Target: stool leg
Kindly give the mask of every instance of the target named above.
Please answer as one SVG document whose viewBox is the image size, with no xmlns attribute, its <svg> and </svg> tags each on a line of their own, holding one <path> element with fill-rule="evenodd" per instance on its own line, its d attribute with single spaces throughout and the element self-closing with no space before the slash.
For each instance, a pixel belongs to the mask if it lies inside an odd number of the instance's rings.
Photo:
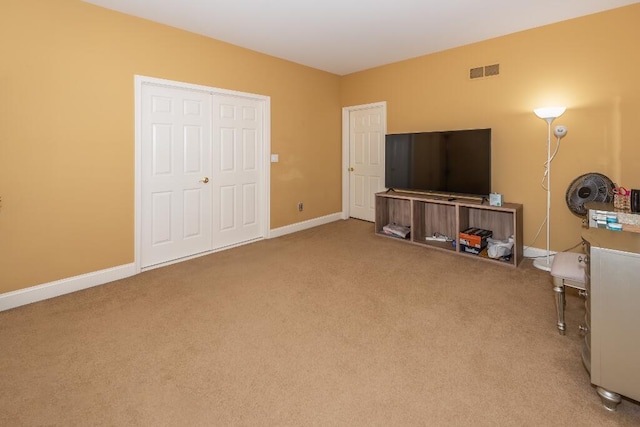
<svg viewBox="0 0 640 427">
<path fill-rule="evenodd" d="M 564 321 L 565 295 L 564 283 L 562 279 L 557 278 L 553 277 L 553 290 L 555 294 L 556 303 L 557 319 L 558 317 L 557 326 L 560 334 L 565 336 L 566 325 Z"/>
</svg>

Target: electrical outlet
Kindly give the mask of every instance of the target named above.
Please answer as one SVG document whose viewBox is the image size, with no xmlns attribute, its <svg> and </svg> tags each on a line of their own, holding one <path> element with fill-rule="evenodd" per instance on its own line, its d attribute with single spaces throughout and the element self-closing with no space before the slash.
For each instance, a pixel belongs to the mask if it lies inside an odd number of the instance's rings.
<svg viewBox="0 0 640 427">
<path fill-rule="evenodd" d="M 299 202 L 298 205 L 298 211 L 302 212 L 303 210 L 303 202 Z"/>
</svg>

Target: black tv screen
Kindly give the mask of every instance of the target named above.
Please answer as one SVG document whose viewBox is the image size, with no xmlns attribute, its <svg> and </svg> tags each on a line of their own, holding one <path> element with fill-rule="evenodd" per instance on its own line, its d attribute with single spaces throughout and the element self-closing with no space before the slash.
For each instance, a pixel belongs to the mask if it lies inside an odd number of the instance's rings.
<svg viewBox="0 0 640 427">
<path fill-rule="evenodd" d="M 393 134 L 386 135 L 385 148 L 385 186 L 390 189 L 483 196 L 487 196 L 491 191 L 491 129 L 462 130 Z"/>
</svg>

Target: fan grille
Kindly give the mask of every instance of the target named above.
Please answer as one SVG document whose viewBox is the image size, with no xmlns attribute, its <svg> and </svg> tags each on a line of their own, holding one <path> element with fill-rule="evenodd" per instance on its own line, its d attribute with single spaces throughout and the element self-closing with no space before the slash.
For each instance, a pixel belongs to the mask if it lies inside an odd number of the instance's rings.
<svg viewBox="0 0 640 427">
<path fill-rule="evenodd" d="M 609 178 L 602 174 L 598 173 L 588 173 L 578 177 L 573 180 L 567 189 L 566 194 L 566 202 L 569 209 L 575 214 L 579 216 L 587 216 L 587 209 L 583 206 L 589 202 L 599 202 L 608 203 L 612 201 L 613 197 L 613 183 Z"/>
</svg>

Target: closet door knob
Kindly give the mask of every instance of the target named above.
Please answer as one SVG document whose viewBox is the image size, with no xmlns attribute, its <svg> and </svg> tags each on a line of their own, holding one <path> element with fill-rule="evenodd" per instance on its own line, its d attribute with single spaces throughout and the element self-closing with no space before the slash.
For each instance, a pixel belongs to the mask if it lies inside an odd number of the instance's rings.
<svg viewBox="0 0 640 427">
<path fill-rule="evenodd" d="M 209 182 L 209 178 L 208 177 L 204 177 L 201 181 L 200 179 L 200 182 L 205 183 L 205 184 Z"/>
</svg>

